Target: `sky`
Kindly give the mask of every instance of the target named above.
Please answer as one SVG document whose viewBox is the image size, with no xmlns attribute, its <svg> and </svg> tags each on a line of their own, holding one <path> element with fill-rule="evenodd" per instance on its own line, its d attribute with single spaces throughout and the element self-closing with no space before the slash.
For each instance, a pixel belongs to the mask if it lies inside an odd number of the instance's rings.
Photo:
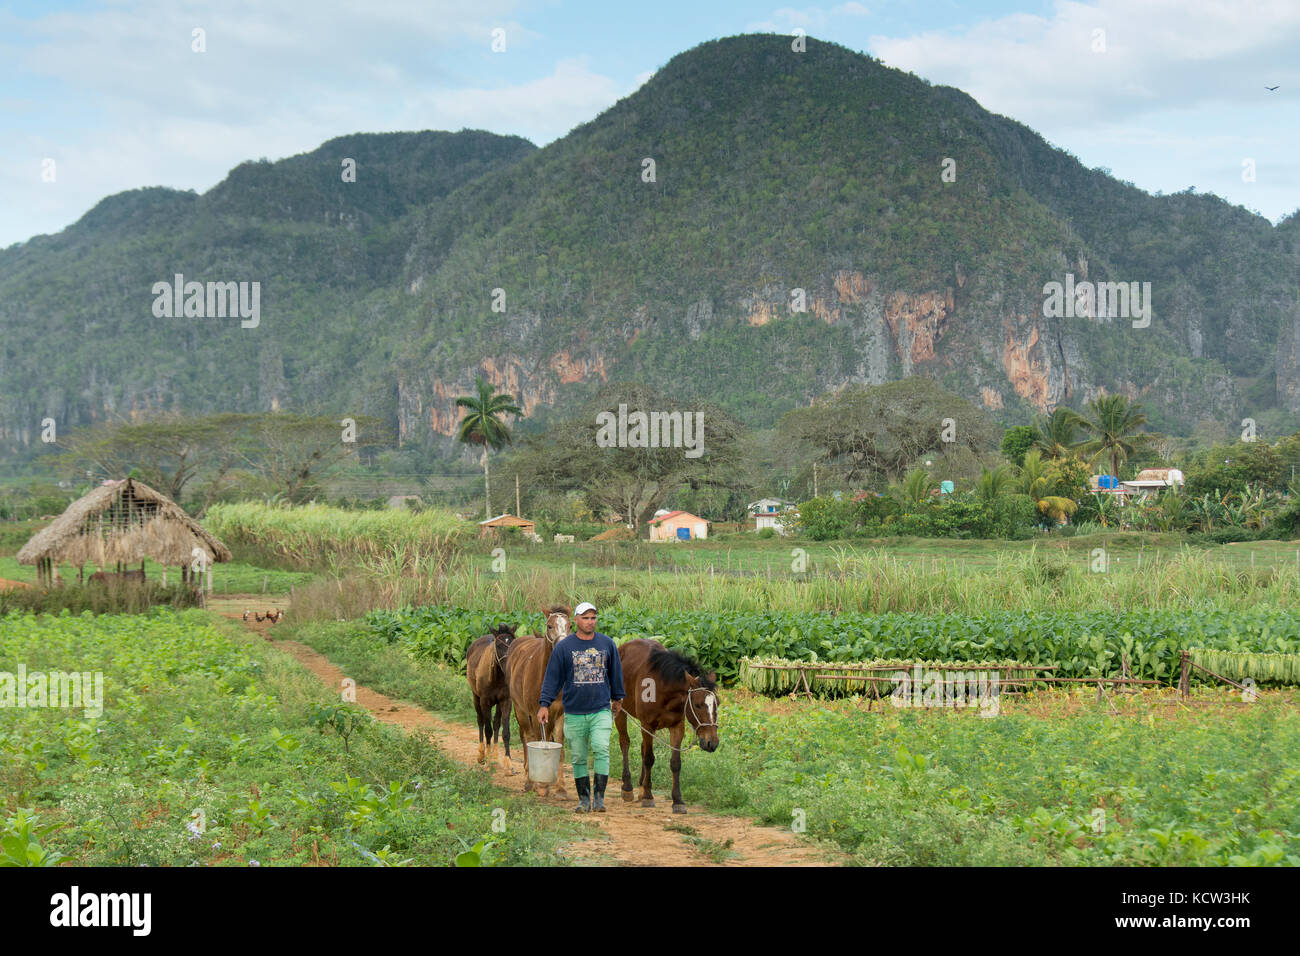
<svg viewBox="0 0 1300 956">
<path fill-rule="evenodd" d="M 545 146 L 636 90 L 673 56 L 710 39 L 744 33 L 806 31 L 809 41 L 832 41 L 939 84 L 960 87 L 987 109 L 1022 122 L 1090 167 L 1099 167 L 1150 192 L 1209 191 L 1277 222 L 1300 205 L 1300 0 L 1096 0 L 1092 2 L 863 0 L 803 7 L 715 0 L 634 2 L 602 0 L 312 0 L 308 2 L 145 0 L 0 0 L 0 213 L 0 248 L 69 226 L 105 196 L 146 185 L 207 191 L 243 160 L 292 156 L 345 133 L 472 128 L 522 136 Z"/>
</svg>

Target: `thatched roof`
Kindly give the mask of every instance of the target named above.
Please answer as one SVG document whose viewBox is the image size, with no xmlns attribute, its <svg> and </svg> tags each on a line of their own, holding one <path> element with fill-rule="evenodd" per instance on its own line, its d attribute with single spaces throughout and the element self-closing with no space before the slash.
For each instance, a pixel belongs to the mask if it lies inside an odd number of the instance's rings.
<svg viewBox="0 0 1300 956">
<path fill-rule="evenodd" d="M 32 537 L 17 555 L 18 563 L 32 565 L 42 558 L 75 565 L 94 563 L 104 567 L 117 562 L 130 563 L 148 558 L 164 565 L 189 565 L 193 560 L 193 548 L 202 548 L 210 562 L 226 562 L 232 558 L 229 549 L 167 497 L 137 480 L 129 478 L 101 486 L 70 505 L 53 523 Z"/>
</svg>

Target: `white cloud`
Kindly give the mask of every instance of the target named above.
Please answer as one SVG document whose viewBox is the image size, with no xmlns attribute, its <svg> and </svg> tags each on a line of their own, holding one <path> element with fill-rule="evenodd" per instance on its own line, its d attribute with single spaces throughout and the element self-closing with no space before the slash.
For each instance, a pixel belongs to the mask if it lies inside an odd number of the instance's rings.
<svg viewBox="0 0 1300 956">
<path fill-rule="evenodd" d="M 582 59 L 539 60 L 542 37 L 517 19 L 522 0 L 314 0 L 308 16 L 299 8 L 240 0 L 217 7 L 185 0 L 138 0 L 73 12 L 55 12 L 27 20 L 0 10 L 0 58 L 20 81 L 4 91 L 6 114 L 0 117 L 0 163 L 18 174 L 0 179 L 0 247 L 70 224 L 106 195 L 150 184 L 207 190 L 246 158 L 280 158 L 316 148 L 324 139 L 355 132 L 474 128 L 527 136 L 540 144 L 562 135 L 632 91 L 597 73 Z M 57 183 L 40 183 L 40 157 L 58 159 Z M 491 30 L 506 30 L 506 53 L 491 52 Z M 207 52 L 191 51 L 191 29 L 205 29 Z"/>
<path fill-rule="evenodd" d="M 1020 13 L 981 23 L 962 34 L 931 32 L 905 38 L 871 37 L 870 48 L 884 63 L 966 91 L 987 108 L 1041 129 L 1067 119 L 1074 122 L 1136 116 L 1155 109 L 1191 108 L 1212 102 L 1257 102 L 1265 82 L 1300 85 L 1300 66 L 1293 52 L 1300 39 L 1300 5 L 1288 0 L 1250 0 L 1228 5 L 1214 0 L 1100 0 L 1092 4 L 1060 1 L 1049 18 Z M 1095 51 L 1099 37 L 1105 48 Z"/>
</svg>

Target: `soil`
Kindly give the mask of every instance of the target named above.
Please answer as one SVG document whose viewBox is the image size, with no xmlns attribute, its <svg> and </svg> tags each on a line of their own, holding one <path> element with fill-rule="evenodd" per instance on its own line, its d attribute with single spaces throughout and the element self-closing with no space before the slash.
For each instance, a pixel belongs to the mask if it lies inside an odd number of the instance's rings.
<svg viewBox="0 0 1300 956">
<path fill-rule="evenodd" d="M 637 866 L 825 866 L 843 862 L 836 852 L 801 841 L 794 833 L 761 825 L 748 818 L 710 813 L 697 804 L 687 803 L 687 814 L 674 814 L 671 809 L 671 778 L 666 757 L 656 764 L 664 771 L 656 778 L 656 807 L 643 809 L 638 801 L 624 802 L 618 777 L 612 775 L 606 794 L 607 813 L 583 815 L 583 820 L 596 824 L 602 836 L 565 845 L 560 852 L 586 864 Z M 512 747 L 513 774 L 491 762 L 478 765 L 478 735 L 476 726 L 443 719 L 412 703 L 398 701 L 358 684 L 355 701 L 380 721 L 426 736 L 457 762 L 490 770 L 495 784 L 522 793 L 526 780 L 520 746 Z M 305 668 L 332 689 L 338 689 L 345 673 L 316 650 L 296 641 L 275 639 L 273 624 L 249 618 L 247 626 L 302 663 Z M 565 796 L 532 794 L 533 798 L 562 810 L 573 810 L 577 795 L 569 778 Z M 225 616 L 242 620 L 243 608 L 264 610 L 254 598 L 231 597 L 235 604 L 211 608 Z M 612 771 L 621 767 L 618 753 L 611 754 Z"/>
</svg>

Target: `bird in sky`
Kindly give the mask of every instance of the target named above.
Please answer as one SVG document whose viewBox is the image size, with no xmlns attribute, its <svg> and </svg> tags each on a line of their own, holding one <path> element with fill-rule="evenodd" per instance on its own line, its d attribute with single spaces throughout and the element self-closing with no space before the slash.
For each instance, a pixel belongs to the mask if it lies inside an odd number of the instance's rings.
<svg viewBox="0 0 1300 956">
<path fill-rule="evenodd" d="M 1280 88 L 1277 86 L 1273 86 L 1271 87 L 1266 87 L 1265 89 L 1270 92 L 1275 91 Z"/>
</svg>

